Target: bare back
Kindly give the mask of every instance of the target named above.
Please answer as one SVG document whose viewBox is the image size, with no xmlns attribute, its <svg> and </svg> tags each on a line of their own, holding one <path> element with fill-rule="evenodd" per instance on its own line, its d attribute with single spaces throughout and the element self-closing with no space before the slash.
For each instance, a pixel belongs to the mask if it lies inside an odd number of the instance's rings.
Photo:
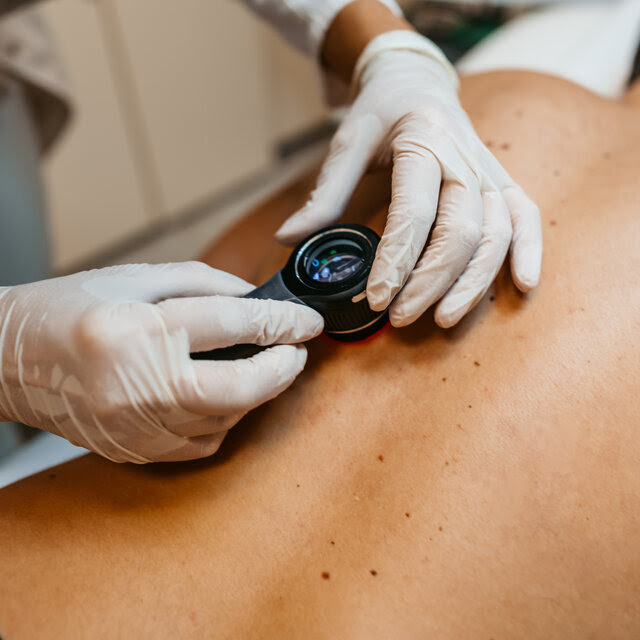
<svg viewBox="0 0 640 640">
<path fill-rule="evenodd" d="M 640 108 L 602 100 L 566 82 L 533 74 L 497 73 L 465 79 L 462 98 L 479 134 L 542 209 L 545 243 L 543 282 L 532 295 L 519 295 L 504 272 L 477 309 L 454 330 L 441 331 L 428 316 L 406 330 L 389 330 L 365 345 L 342 346 L 321 338 L 311 345 L 308 369 L 287 393 L 244 419 L 228 436 L 219 453 L 210 460 L 185 465 L 120 466 L 89 456 L 0 491 L 0 634 L 10 637 L 132 637 L 627 638 L 640 636 L 640 425 L 638 393 L 640 346 Z M 372 212 L 372 227 L 384 220 L 384 211 Z"/>
</svg>

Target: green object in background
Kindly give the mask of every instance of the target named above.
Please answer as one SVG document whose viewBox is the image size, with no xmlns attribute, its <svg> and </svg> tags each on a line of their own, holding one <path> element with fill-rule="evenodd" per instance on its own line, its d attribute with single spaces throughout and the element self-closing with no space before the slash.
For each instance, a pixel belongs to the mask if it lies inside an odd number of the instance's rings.
<svg viewBox="0 0 640 640">
<path fill-rule="evenodd" d="M 488 6 L 474 2 L 452 2 L 417 0 L 404 9 L 406 17 L 417 30 L 439 46 L 451 62 L 455 63 L 459 58 L 495 30 L 516 15 L 523 13 L 527 8 L 514 9 Z"/>
</svg>

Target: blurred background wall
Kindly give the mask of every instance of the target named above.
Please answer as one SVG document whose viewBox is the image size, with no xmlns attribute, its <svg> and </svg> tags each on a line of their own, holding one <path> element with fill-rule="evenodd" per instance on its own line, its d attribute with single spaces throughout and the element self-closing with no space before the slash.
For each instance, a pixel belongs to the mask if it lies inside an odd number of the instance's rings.
<svg viewBox="0 0 640 640">
<path fill-rule="evenodd" d="M 297 147 L 326 129 L 327 115 L 314 65 L 285 44 L 235 0 L 50 0 L 42 5 L 66 67 L 76 109 L 71 126 L 45 162 L 54 269 L 59 273 L 88 264 L 129 240 L 178 220 L 230 190 L 238 190 L 279 162 L 279 151 Z"/>
</svg>

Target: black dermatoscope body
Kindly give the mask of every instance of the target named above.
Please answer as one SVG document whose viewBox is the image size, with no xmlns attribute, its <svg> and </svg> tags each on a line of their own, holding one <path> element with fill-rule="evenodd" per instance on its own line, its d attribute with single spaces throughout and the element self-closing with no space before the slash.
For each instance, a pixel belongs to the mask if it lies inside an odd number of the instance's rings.
<svg viewBox="0 0 640 640">
<path fill-rule="evenodd" d="M 388 311 L 371 311 L 366 296 L 366 285 L 380 237 L 365 225 L 343 224 L 324 228 L 309 236 L 296 247 L 284 267 L 266 282 L 244 296 L 248 298 L 271 299 L 305 304 L 321 314 L 325 322 L 325 333 L 332 338 L 344 342 L 359 341 L 373 334 L 387 323 Z M 194 359 L 229 359 L 243 357 L 256 353 L 261 348 L 254 345 L 238 345 L 229 348 L 192 354 Z"/>
</svg>

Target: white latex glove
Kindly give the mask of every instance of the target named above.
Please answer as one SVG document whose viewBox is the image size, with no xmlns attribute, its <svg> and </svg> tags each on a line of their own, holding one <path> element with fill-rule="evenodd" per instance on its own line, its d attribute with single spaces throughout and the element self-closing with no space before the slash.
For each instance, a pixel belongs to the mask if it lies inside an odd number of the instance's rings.
<svg viewBox="0 0 640 640">
<path fill-rule="evenodd" d="M 375 310 L 383 310 L 392 302 L 389 319 L 397 327 L 414 322 L 426 309 L 439 300 L 434 319 L 442 328 L 454 325 L 482 298 L 499 270 L 511 245 L 511 273 L 518 288 L 525 292 L 537 284 L 540 276 L 542 243 L 539 209 L 514 182 L 478 137 L 458 100 L 455 72 L 428 40 L 410 32 L 392 32 L 375 38 L 364 51 L 356 68 L 357 96 L 335 136 L 316 188 L 304 208 L 285 222 L 276 235 L 281 242 L 292 243 L 339 218 L 363 174 L 371 163 L 393 163 L 392 198 L 386 226 L 367 285 L 368 304 Z"/>
<path fill-rule="evenodd" d="M 196 459 L 216 452 L 226 432 L 249 410 L 278 395 L 290 385 L 306 364 L 306 348 L 293 344 L 316 336 L 323 328 L 322 317 L 311 309 L 293 303 L 236 298 L 253 288 L 245 281 L 197 262 L 177 264 L 117 266 L 0 290 L 0 418 L 22 422 L 52 432 L 118 463 Z M 239 343 L 278 344 L 248 359 L 229 361 L 193 361 L 189 353 L 233 345 Z"/>
</svg>

